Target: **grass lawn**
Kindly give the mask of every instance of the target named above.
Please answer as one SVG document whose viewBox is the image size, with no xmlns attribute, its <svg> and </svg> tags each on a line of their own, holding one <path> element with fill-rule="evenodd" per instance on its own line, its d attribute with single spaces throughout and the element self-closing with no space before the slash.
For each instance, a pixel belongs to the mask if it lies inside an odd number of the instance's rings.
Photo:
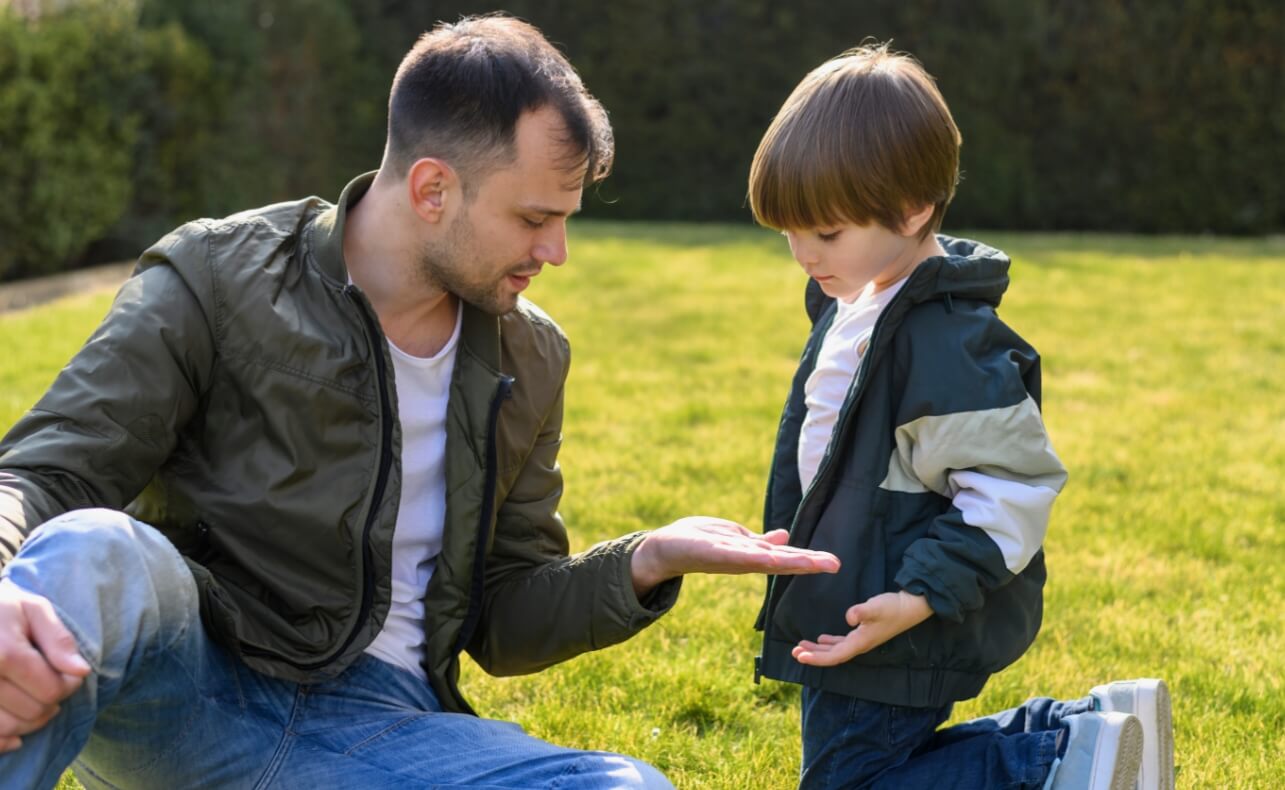
<svg viewBox="0 0 1285 790">
<path fill-rule="evenodd" d="M 1044 631 L 1028 654 L 955 712 L 957 720 L 1009 707 L 1032 695 L 1078 697 L 1099 681 L 1140 676 L 1164 676 L 1174 694 L 1179 781 L 1182 787 L 1285 787 L 1285 483 L 1285 242 L 1063 235 L 983 234 L 1014 255 L 1014 281 L 1000 313 L 1043 353 L 1045 419 L 1072 478 L 1054 513 L 1046 545 L 1050 570 Z M 776 235 L 745 227 L 578 223 L 573 231 L 571 264 L 540 277 L 531 295 L 563 324 L 575 347 L 563 457 L 568 489 L 563 509 L 575 547 L 693 513 L 719 514 L 758 527 L 763 484 L 778 413 L 807 328 L 800 301 L 805 279 Z M 518 721 L 533 733 L 564 745 L 629 752 L 658 765 L 681 787 L 788 787 L 799 766 L 797 689 L 781 684 L 751 682 L 761 579 L 691 578 L 675 611 L 629 644 L 582 657 L 531 678 L 495 680 L 468 665 L 463 681 L 484 714 Z M 0 427 L 29 407 L 107 308 L 109 296 L 98 294 L 0 318 Z"/>
</svg>

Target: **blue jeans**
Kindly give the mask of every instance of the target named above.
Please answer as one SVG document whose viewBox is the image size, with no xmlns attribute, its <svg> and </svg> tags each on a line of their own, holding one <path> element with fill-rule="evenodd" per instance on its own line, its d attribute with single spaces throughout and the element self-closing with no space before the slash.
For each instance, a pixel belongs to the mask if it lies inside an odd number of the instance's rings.
<svg viewBox="0 0 1285 790">
<path fill-rule="evenodd" d="M 951 705 L 938 708 L 917 708 L 887 705 L 804 687 L 802 693 L 803 752 L 800 788 L 896 788 L 900 790 L 964 788 L 1042 788 L 1056 755 L 1058 735 L 1064 717 L 1093 710 L 1092 697 L 1068 703 L 1040 697 L 1002 713 L 937 730 L 950 715 Z"/>
<path fill-rule="evenodd" d="M 3 571 L 17 586 L 50 599 L 94 671 L 49 724 L 24 738 L 20 750 L 0 757 L 0 788 L 52 788 L 70 764 L 86 788 L 532 788 L 671 788 L 670 783 L 651 766 L 620 755 L 564 749 L 531 737 L 515 724 L 444 712 L 427 684 L 411 673 L 367 655 L 332 681 L 310 684 L 287 682 L 256 673 L 208 638 L 200 620 L 194 579 L 175 548 L 155 529 L 113 511 L 88 509 L 57 518 L 40 527 Z"/>
</svg>

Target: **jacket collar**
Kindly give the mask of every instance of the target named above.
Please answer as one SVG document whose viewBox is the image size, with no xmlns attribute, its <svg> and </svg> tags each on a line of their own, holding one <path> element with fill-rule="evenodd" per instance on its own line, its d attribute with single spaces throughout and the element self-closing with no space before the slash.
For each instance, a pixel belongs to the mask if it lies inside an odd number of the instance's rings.
<svg viewBox="0 0 1285 790">
<path fill-rule="evenodd" d="M 1010 258 L 1001 251 L 979 242 L 938 234 L 938 239 L 947 254 L 925 259 L 911 272 L 896 301 L 907 306 L 933 300 L 951 301 L 952 297 L 978 300 L 998 307 L 1010 281 L 1007 273 L 1010 265 Z M 824 294 L 816 280 L 809 280 L 805 293 L 805 307 L 814 327 L 822 318 L 826 311 L 836 300 Z"/>
<path fill-rule="evenodd" d="M 1009 283 L 1008 271 L 1011 261 L 1003 252 L 979 242 L 939 235 L 938 239 L 947 254 L 926 259 L 912 272 L 904 288 L 907 298 L 914 303 L 954 297 L 981 301 L 997 307 Z"/>
<path fill-rule="evenodd" d="M 372 185 L 377 171 L 371 171 L 358 176 L 345 186 L 337 202 L 317 216 L 307 228 L 308 248 L 322 275 L 340 286 L 346 286 L 350 280 L 343 254 L 343 240 L 347 211 L 360 200 Z M 481 310 L 466 302 L 462 302 L 462 311 L 460 344 L 487 366 L 496 371 L 500 370 L 500 319 Z"/>
</svg>

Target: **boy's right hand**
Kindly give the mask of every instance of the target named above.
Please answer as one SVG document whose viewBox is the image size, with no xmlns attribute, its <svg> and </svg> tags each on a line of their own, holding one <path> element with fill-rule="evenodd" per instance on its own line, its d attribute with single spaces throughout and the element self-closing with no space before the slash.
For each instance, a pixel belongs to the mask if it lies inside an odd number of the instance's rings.
<svg viewBox="0 0 1285 790">
<path fill-rule="evenodd" d="M 804 640 L 792 649 L 792 656 L 801 663 L 814 666 L 834 666 L 873 649 L 927 619 L 933 614 L 926 597 L 903 591 L 879 594 L 862 603 L 850 607 L 845 614 L 846 623 L 855 628 L 844 636 L 822 634 L 816 641 Z"/>
<path fill-rule="evenodd" d="M 61 621 L 48 599 L 23 590 L 6 578 L 0 581 L 0 753 L 14 751 L 22 745 L 21 736 L 38 730 L 59 712 L 59 703 L 77 690 L 92 668 L 81 656 L 74 638 Z"/>
</svg>

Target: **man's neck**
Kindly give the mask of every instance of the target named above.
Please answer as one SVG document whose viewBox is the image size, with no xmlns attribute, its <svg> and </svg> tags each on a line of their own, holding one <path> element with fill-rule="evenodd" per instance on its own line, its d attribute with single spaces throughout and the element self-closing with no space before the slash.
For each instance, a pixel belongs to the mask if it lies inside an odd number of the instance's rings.
<svg viewBox="0 0 1285 790">
<path fill-rule="evenodd" d="M 343 243 L 344 256 L 350 278 L 369 300 L 389 341 L 410 355 L 424 357 L 434 356 L 448 341 L 453 332 L 459 307 L 456 296 L 425 281 L 417 270 L 415 241 L 408 231 L 417 218 L 406 205 L 398 202 L 396 188 L 377 179 L 368 192 L 349 210 L 346 218 Z"/>
</svg>

